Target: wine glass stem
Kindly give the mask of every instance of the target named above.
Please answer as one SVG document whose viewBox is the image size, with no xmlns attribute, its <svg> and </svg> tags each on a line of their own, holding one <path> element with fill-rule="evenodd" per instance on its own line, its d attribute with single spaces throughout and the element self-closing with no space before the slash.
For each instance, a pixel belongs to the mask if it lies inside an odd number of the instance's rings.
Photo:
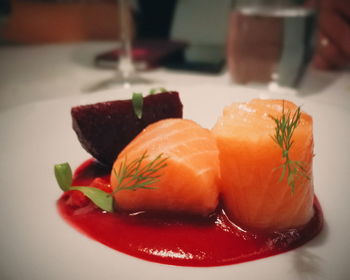
<svg viewBox="0 0 350 280">
<path fill-rule="evenodd" d="M 119 4 L 119 10 L 120 32 L 120 53 L 117 67 L 117 71 L 121 74 L 124 80 L 126 80 L 133 75 L 135 70 L 134 65 L 132 60 L 131 41 L 130 27 L 128 24 L 129 0 L 118 0 Z"/>
</svg>

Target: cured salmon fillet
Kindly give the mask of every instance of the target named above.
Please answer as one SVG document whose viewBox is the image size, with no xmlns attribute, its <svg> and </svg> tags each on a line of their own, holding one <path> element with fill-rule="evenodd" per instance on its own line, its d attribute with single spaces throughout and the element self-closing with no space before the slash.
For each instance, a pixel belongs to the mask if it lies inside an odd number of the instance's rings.
<svg viewBox="0 0 350 280">
<path fill-rule="evenodd" d="M 225 108 L 223 113 L 212 130 L 216 138 L 219 151 L 224 207 L 231 219 L 240 226 L 260 230 L 273 230 L 299 227 L 308 222 L 313 215 L 313 201 L 314 195 L 313 191 L 312 170 L 313 148 L 312 118 L 305 113 L 301 113 L 299 124 L 294 131 L 292 139 L 294 142 L 290 149 L 289 154 L 290 160 L 302 162 L 305 176 L 296 176 L 294 192 L 287 180 L 288 172 L 286 172 L 281 181 L 282 170 L 281 166 L 285 161 L 282 156 L 282 149 L 273 139 L 276 125 L 271 116 L 280 118 L 284 105 L 284 113 L 289 111 L 293 114 L 297 108 L 292 102 L 278 100 L 260 100 L 256 99 L 246 103 L 237 103 Z"/>
<path fill-rule="evenodd" d="M 125 159 L 127 164 L 141 157 L 145 152 L 147 156 L 142 162 L 142 167 L 149 163 L 162 153 L 162 158 L 167 158 L 166 161 L 167 166 L 159 170 L 159 181 L 150 185 L 153 189 L 138 189 L 134 191 L 125 190 L 115 193 L 116 208 L 129 211 L 154 210 L 177 212 L 184 212 L 206 216 L 217 208 L 219 191 L 218 184 L 219 170 L 218 151 L 214 137 L 210 131 L 201 127 L 193 121 L 180 119 L 167 119 L 152 124 L 145 128 L 119 155 L 113 166 L 113 170 L 111 176 L 111 186 L 115 190 L 118 184 L 115 172 L 117 172 Z"/>
</svg>

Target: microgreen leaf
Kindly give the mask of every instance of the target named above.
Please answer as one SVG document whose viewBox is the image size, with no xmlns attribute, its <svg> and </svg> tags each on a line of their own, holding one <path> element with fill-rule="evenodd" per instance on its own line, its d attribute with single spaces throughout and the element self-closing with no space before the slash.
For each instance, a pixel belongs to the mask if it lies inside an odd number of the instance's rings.
<svg viewBox="0 0 350 280">
<path fill-rule="evenodd" d="M 142 118 L 143 104 L 143 97 L 142 93 L 133 93 L 132 98 L 132 102 L 135 115 L 140 119 Z"/>
<path fill-rule="evenodd" d="M 67 163 L 56 164 L 54 167 L 54 171 L 57 182 L 60 187 L 63 191 L 68 191 L 72 184 L 72 171 L 70 165 L 66 162 Z"/>
<path fill-rule="evenodd" d="M 167 90 L 165 88 L 161 87 L 160 88 L 156 88 L 150 89 L 149 94 L 150 95 L 158 93 L 167 92 Z"/>
<path fill-rule="evenodd" d="M 104 191 L 97 188 L 91 187 L 78 186 L 77 186 L 70 187 L 70 190 L 77 190 L 81 192 L 86 196 L 97 206 L 103 210 L 109 212 L 113 212 L 113 199 L 112 195 Z"/>
<path fill-rule="evenodd" d="M 55 173 L 57 181 L 63 191 L 77 190 L 81 192 L 86 196 L 97 206 L 101 209 L 108 212 L 113 212 L 113 194 L 120 191 L 124 190 L 151 189 L 155 189 L 151 185 L 159 181 L 160 174 L 155 174 L 167 165 L 166 162 L 167 158 L 163 158 L 163 154 L 160 154 L 154 159 L 142 167 L 142 161 L 148 157 L 147 153 L 145 152 L 139 157 L 127 164 L 127 157 L 122 161 L 117 170 L 113 168 L 113 172 L 117 180 L 117 186 L 113 193 L 108 193 L 98 188 L 85 186 L 71 186 L 72 182 L 72 172 L 68 163 L 59 164 L 55 165 Z"/>
<path fill-rule="evenodd" d="M 77 186 L 72 186 L 72 171 L 70 165 L 67 163 L 60 164 L 56 164 L 54 167 L 55 175 L 57 182 L 60 187 L 64 192 L 72 190 L 77 190 L 82 192 L 86 196 L 97 206 L 103 210 L 110 212 L 113 212 L 113 199 L 112 195 L 99 189 L 93 187 Z"/>
</svg>

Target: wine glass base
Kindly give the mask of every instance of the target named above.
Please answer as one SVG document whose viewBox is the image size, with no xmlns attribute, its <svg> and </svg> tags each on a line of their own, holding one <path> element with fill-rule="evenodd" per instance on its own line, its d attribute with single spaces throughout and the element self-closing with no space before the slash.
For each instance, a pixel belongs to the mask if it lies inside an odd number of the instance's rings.
<svg viewBox="0 0 350 280">
<path fill-rule="evenodd" d="M 117 75 L 113 77 L 97 82 L 94 83 L 83 88 L 82 91 L 86 93 L 91 93 L 104 90 L 111 88 L 115 86 L 118 86 L 122 88 L 129 88 L 136 84 L 150 84 L 152 81 L 148 79 L 142 77 L 136 74 L 134 74 L 127 77 L 121 75 Z"/>
</svg>

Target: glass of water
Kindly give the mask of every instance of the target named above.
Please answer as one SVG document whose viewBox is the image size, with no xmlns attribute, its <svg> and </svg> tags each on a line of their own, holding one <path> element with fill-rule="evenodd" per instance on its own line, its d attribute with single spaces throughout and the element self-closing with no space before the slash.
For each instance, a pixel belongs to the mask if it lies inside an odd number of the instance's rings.
<svg viewBox="0 0 350 280">
<path fill-rule="evenodd" d="M 303 0 L 237 0 L 234 5 L 230 20 L 227 52 L 229 71 L 234 82 L 239 84 L 260 85 L 267 85 L 270 89 L 283 88 L 297 88 L 312 57 L 314 45 L 314 34 L 316 23 L 316 7 Z"/>
<path fill-rule="evenodd" d="M 119 58 L 116 64 L 115 72 L 113 76 L 84 87 L 83 91 L 88 93 L 107 89 L 112 87 L 117 86 L 125 88 L 129 88 L 136 84 L 147 84 L 151 82 L 151 81 L 140 76 L 137 71 L 132 57 L 132 46 L 131 29 L 129 25 L 128 16 L 130 13 L 130 8 L 131 0 L 118 0 L 118 5 L 119 13 L 118 17 L 120 28 L 120 39 Z"/>
</svg>

